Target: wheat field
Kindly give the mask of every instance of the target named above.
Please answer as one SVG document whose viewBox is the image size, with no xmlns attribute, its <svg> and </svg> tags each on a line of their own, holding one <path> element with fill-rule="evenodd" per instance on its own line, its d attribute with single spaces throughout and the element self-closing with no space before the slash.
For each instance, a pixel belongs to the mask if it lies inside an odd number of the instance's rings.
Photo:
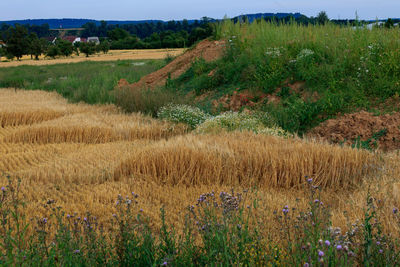
<svg viewBox="0 0 400 267">
<path fill-rule="evenodd" d="M 70 63 L 74 63 L 86 61 L 105 61 L 128 60 L 157 59 L 165 59 L 168 55 L 174 57 L 180 55 L 186 50 L 182 48 L 176 48 L 174 49 L 146 49 L 124 50 L 111 50 L 106 54 L 101 53 L 87 57 L 83 54 L 77 55 L 74 54 L 73 56 L 65 58 L 57 58 L 55 59 L 45 58 L 44 55 L 40 56 L 38 60 L 33 60 L 28 56 L 23 56 L 20 61 L 0 62 L 0 67 L 12 67 L 24 65 L 33 65 L 37 66 L 44 65 L 49 65 Z"/>
<path fill-rule="evenodd" d="M 306 174 L 313 178 L 317 184 L 324 188 L 321 197 L 332 208 L 334 225 L 346 228 L 347 220 L 343 212 L 348 211 L 347 217 L 353 220 L 362 218 L 368 191 L 375 198 L 386 212 L 382 215 L 389 231 L 396 227 L 390 214 L 393 207 L 397 205 L 398 197 L 393 191 L 393 184 L 400 182 L 400 157 L 397 153 L 383 154 L 320 143 L 312 140 L 287 139 L 244 132 L 227 133 L 216 135 L 196 135 L 190 132 L 182 125 L 174 125 L 137 114 L 125 114 L 113 105 L 91 106 L 84 104 L 71 104 L 55 93 L 7 89 L 0 89 L 0 172 L 5 174 L 0 179 L 0 186 L 6 183 L 6 174 L 21 179 L 21 193 L 26 204 L 25 211 L 29 216 L 46 216 L 47 211 L 43 205 L 50 199 L 68 213 L 85 214 L 89 212 L 106 224 L 115 210 L 115 201 L 118 195 L 126 196 L 134 192 L 139 195 L 137 208 L 152 218 L 151 224 L 160 225 L 160 208 L 165 207 L 168 222 L 182 227 L 186 207 L 195 203 L 199 195 L 204 193 L 257 188 L 260 205 L 257 215 L 261 220 L 268 220 L 274 210 L 280 210 L 284 205 L 304 207 L 308 200 L 303 189 Z"/>
</svg>

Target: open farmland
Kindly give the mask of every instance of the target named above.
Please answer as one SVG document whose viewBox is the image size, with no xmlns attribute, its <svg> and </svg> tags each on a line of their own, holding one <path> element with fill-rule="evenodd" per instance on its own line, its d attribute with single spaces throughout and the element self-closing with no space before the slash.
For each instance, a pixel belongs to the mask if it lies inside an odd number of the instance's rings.
<svg viewBox="0 0 400 267">
<path fill-rule="evenodd" d="M 185 127 L 155 120 L 138 114 L 124 115 L 113 105 L 89 106 L 85 104 L 70 104 L 56 94 L 39 91 L 23 91 L 11 89 L 0 89 L 0 171 L 22 179 L 21 188 L 26 204 L 26 214 L 45 216 L 46 211 L 41 205 L 51 198 L 67 212 L 82 214 L 89 211 L 105 223 L 115 211 L 115 199 L 118 194 L 125 195 L 133 191 L 140 195 L 139 205 L 155 224 L 159 223 L 159 208 L 164 205 L 170 221 L 180 226 L 185 207 L 195 202 L 197 197 L 204 192 L 258 187 L 262 205 L 265 205 L 260 216 L 268 217 L 272 211 L 286 205 L 307 205 L 301 188 L 305 183 L 305 174 L 314 177 L 316 183 L 325 189 L 321 196 L 333 209 L 333 221 L 336 226 L 346 227 L 345 210 L 351 211 L 351 219 L 361 218 L 368 187 L 382 201 L 385 209 L 391 209 L 396 203 L 397 199 L 393 197 L 391 184 L 400 178 L 395 175 L 400 169 L 395 164 L 399 157 L 394 154 L 380 156 L 364 150 L 358 150 L 297 139 L 289 139 L 246 133 L 230 133 L 215 135 L 195 135 L 188 133 Z M 385 222 L 391 231 L 395 226 L 389 216 Z M 1 183 L 7 183 L 4 176 Z M 296 197 L 301 201 L 296 204 Z"/>
<path fill-rule="evenodd" d="M 74 54 L 73 56 L 65 58 L 59 58 L 55 59 L 47 58 L 42 55 L 38 60 L 32 60 L 30 56 L 25 56 L 19 61 L 13 61 L 5 62 L 7 61 L 0 62 L 0 68 L 5 67 L 13 67 L 25 65 L 31 65 L 38 66 L 59 64 L 74 63 L 82 62 L 87 61 L 105 61 L 128 60 L 157 59 L 163 59 L 169 56 L 177 56 L 184 52 L 185 49 L 178 48 L 176 49 L 146 49 L 124 50 L 112 50 L 106 54 L 98 54 L 88 57 L 83 54 L 78 55 Z"/>
</svg>

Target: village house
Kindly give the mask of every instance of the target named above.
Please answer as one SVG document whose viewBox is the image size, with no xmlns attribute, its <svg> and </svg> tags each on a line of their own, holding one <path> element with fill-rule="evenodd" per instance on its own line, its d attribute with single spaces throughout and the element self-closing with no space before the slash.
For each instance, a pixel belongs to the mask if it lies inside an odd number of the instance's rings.
<svg viewBox="0 0 400 267">
<path fill-rule="evenodd" d="M 98 37 L 88 37 L 87 42 L 90 43 L 88 42 L 93 42 L 97 45 L 100 44 L 100 41 Z"/>
</svg>

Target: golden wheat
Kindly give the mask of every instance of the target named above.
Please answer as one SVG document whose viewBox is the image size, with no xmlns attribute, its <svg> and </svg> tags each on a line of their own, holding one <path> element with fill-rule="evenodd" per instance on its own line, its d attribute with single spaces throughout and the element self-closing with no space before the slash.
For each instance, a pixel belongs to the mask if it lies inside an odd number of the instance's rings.
<svg viewBox="0 0 400 267">
<path fill-rule="evenodd" d="M 345 229 L 347 224 L 346 216 L 352 221 L 362 218 L 368 191 L 374 196 L 386 231 L 399 231 L 391 212 L 392 208 L 400 204 L 392 185 L 400 182 L 400 157 L 396 154 L 377 155 L 364 151 L 297 139 L 285 139 L 247 133 L 227 133 L 219 135 L 198 135 L 186 134 L 184 128 L 157 121 L 139 114 L 133 115 L 122 114 L 115 106 L 91 106 L 83 104 L 70 104 L 56 94 L 38 91 L 20 91 L 0 89 L 0 114 L 15 112 L 30 114 L 30 119 L 3 115 L 9 126 L 0 127 L 0 171 L 21 178 L 21 192 L 26 205 L 23 211 L 29 216 L 48 216 L 48 210 L 42 205 L 51 198 L 68 213 L 76 212 L 82 215 L 89 211 L 105 225 L 115 211 L 115 201 L 118 194 L 129 195 L 132 191 L 139 194 L 139 207 L 151 218 L 152 225 L 160 226 L 159 208 L 164 206 L 167 213 L 167 221 L 174 224 L 179 230 L 183 226 L 186 207 L 195 203 L 200 194 L 213 191 L 241 190 L 257 184 L 258 190 L 259 207 L 256 213 L 260 221 L 271 221 L 272 211 L 281 210 L 284 205 L 300 208 L 305 208 L 309 200 L 301 186 L 305 181 L 304 175 L 311 175 L 316 183 L 326 188 L 321 194 L 321 198 L 332 210 L 333 225 Z M 267 231 L 273 236 L 275 224 L 263 224 Z M 0 186 L 6 185 L 6 177 L 0 176 Z M 45 117 L 52 112 L 59 114 L 53 118 Z"/>
<path fill-rule="evenodd" d="M 158 142 L 135 154 L 117 168 L 114 175 L 116 179 L 122 176 L 143 176 L 147 179 L 163 184 L 188 186 L 201 184 L 210 185 L 229 185 L 252 186 L 256 185 L 265 188 L 275 187 L 290 188 L 304 183 L 306 175 L 315 177 L 315 182 L 323 187 L 344 188 L 359 184 L 364 175 L 369 174 L 376 168 L 378 163 L 375 155 L 366 151 L 298 140 L 246 133 L 228 133 L 217 135 L 193 135 L 181 136 L 171 140 Z"/>
</svg>

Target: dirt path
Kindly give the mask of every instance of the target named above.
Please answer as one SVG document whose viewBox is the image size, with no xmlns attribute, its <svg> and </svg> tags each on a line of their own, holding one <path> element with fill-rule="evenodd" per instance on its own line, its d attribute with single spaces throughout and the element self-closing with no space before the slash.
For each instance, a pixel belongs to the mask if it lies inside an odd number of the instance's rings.
<svg viewBox="0 0 400 267">
<path fill-rule="evenodd" d="M 75 63 L 85 61 L 106 61 L 123 60 L 127 60 L 158 59 L 162 59 L 169 55 L 173 56 L 177 56 L 183 53 L 186 49 L 143 49 L 141 50 L 112 50 L 107 54 L 101 54 L 93 55 L 88 58 L 87 59 L 83 53 L 79 56 L 74 55 L 74 56 L 66 58 L 46 59 L 42 56 L 39 61 L 31 60 L 29 56 L 24 56 L 21 61 L 0 62 L 0 67 L 11 67 L 25 65 L 49 65 L 67 63 Z"/>
</svg>

